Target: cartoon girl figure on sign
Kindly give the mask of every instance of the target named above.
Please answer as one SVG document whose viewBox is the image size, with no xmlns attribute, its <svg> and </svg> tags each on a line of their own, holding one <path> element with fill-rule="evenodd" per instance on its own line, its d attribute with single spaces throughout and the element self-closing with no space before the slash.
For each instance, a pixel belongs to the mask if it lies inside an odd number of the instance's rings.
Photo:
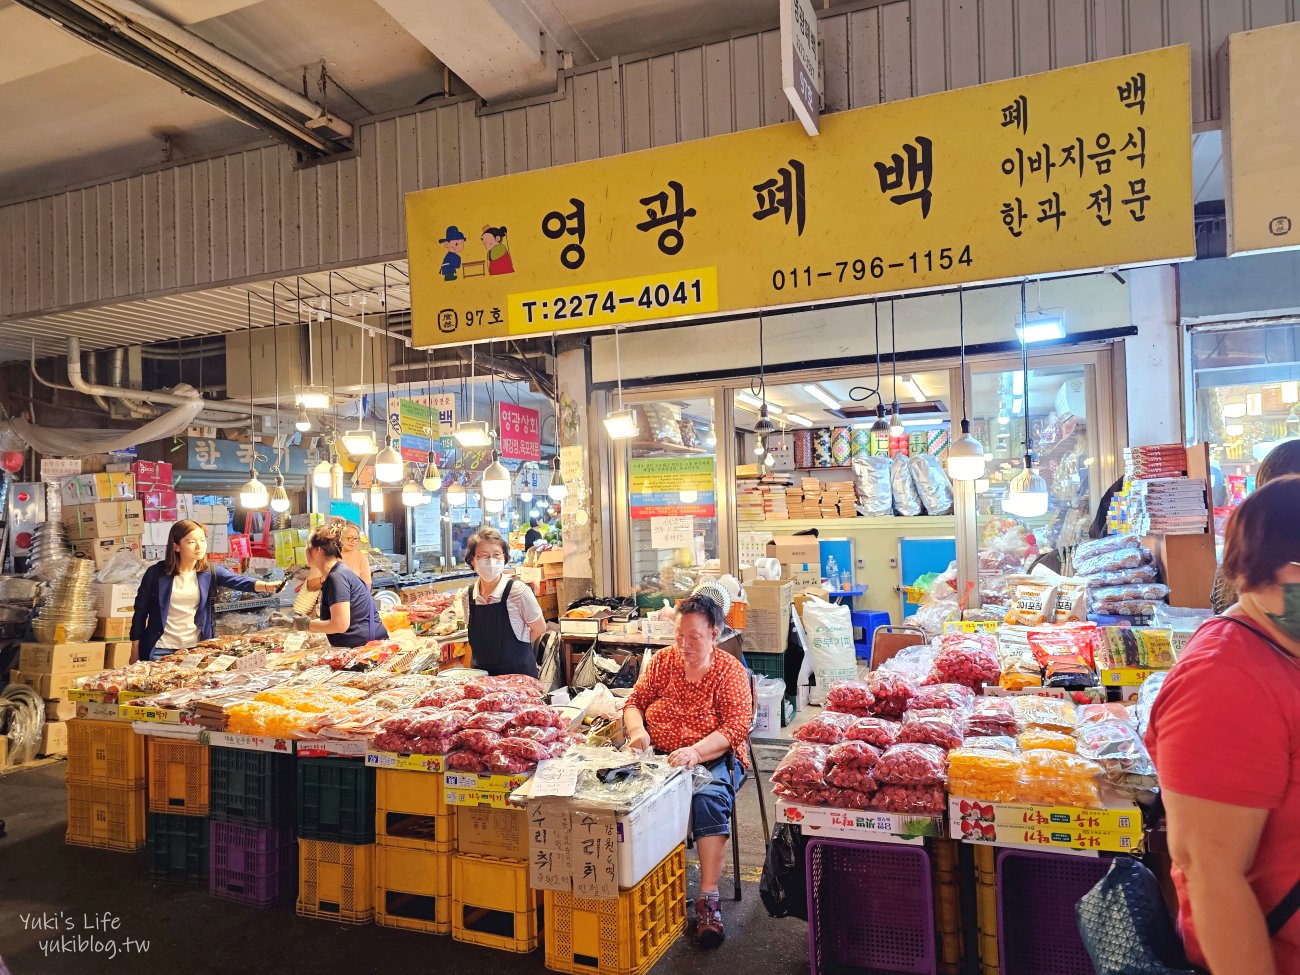
<svg viewBox="0 0 1300 975">
<path fill-rule="evenodd" d="M 505 226 L 497 227 L 485 225 L 482 231 L 481 240 L 487 252 L 488 262 L 488 275 L 497 275 L 513 273 L 514 269 L 512 259 L 506 239 L 507 231 Z"/>
</svg>

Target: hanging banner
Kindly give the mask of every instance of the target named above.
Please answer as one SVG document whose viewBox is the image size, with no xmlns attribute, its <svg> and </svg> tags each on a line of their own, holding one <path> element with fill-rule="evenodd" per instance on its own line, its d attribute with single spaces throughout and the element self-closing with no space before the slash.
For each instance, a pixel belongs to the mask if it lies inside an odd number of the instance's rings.
<svg viewBox="0 0 1300 975">
<path fill-rule="evenodd" d="M 1186 45 L 821 117 L 821 136 L 810 141 L 796 122 L 627 154 L 411 193 L 406 198 L 415 344 L 421 347 L 562 330 L 677 319 L 1098 268 L 1165 262 L 1194 257 L 1188 49 Z"/>
<path fill-rule="evenodd" d="M 715 517 L 714 457 L 704 457 L 631 459 L 628 463 L 628 476 L 630 491 L 630 515 L 634 520 L 670 516 Z"/>
<path fill-rule="evenodd" d="M 816 12 L 811 0 L 782 0 L 780 15 L 780 35 L 782 86 L 796 116 L 810 136 L 818 135 L 820 114 L 822 106 L 822 90 L 819 54 L 819 38 Z"/>
<path fill-rule="evenodd" d="M 512 458 L 528 461 L 541 461 L 540 438 L 540 415 L 537 410 L 502 403 L 498 404 L 499 420 L 498 430 L 501 454 L 503 458 Z"/>
</svg>

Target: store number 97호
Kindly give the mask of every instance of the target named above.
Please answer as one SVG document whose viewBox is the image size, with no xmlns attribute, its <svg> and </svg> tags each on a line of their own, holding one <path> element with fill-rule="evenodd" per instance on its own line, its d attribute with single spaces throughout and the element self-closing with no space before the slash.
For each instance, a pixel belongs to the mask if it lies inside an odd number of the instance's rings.
<svg viewBox="0 0 1300 975">
<path fill-rule="evenodd" d="M 890 275 L 910 275 L 951 270 L 955 265 L 973 266 L 971 247 L 966 245 L 960 248 L 950 247 L 913 252 L 896 261 L 878 255 L 870 259 L 860 258 L 838 261 L 829 267 L 819 268 L 810 266 L 773 269 L 771 277 L 772 285 L 776 291 L 811 287 L 818 283 L 843 283 L 847 281 L 865 281 L 868 277 L 878 280 Z"/>
<path fill-rule="evenodd" d="M 681 316 L 717 310 L 716 269 L 708 269 L 708 273 L 689 272 L 675 275 L 634 278 L 602 282 L 575 289 L 568 288 L 510 296 L 512 319 L 525 326 L 535 326 L 552 323 L 595 325 L 615 324 L 648 318 Z"/>
</svg>

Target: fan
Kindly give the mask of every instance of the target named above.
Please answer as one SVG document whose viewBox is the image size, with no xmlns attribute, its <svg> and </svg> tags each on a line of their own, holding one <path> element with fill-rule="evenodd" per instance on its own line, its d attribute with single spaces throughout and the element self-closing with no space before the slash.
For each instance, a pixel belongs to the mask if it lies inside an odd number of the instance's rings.
<svg viewBox="0 0 1300 975">
<path fill-rule="evenodd" d="M 732 604 L 732 598 L 727 589 L 721 582 L 715 579 L 706 579 L 697 585 L 691 594 L 708 596 L 721 607 L 724 618 L 730 612 Z"/>
</svg>

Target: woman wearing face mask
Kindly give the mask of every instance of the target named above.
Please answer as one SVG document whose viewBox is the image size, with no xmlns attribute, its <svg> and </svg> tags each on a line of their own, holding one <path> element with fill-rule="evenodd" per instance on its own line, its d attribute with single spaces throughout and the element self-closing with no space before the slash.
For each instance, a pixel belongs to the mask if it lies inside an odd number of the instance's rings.
<svg viewBox="0 0 1300 975">
<path fill-rule="evenodd" d="M 488 671 L 490 675 L 521 674 L 537 677 L 536 655 L 532 644 L 546 632 L 546 625 L 540 606 L 530 587 L 504 575 L 507 548 L 504 538 L 494 529 L 482 526 L 467 542 L 466 561 L 479 577 L 465 594 L 465 611 L 474 666 Z"/>
<path fill-rule="evenodd" d="M 1270 481 L 1243 502 L 1228 521 L 1223 570 L 1240 595 L 1224 616 L 1205 623 L 1189 641 L 1154 701 L 1146 741 L 1156 766 L 1168 820 L 1168 834 L 1183 933 L 1190 962 L 1217 975 L 1282 975 L 1300 972 L 1300 790 L 1300 477 L 1286 476 Z"/>
</svg>

